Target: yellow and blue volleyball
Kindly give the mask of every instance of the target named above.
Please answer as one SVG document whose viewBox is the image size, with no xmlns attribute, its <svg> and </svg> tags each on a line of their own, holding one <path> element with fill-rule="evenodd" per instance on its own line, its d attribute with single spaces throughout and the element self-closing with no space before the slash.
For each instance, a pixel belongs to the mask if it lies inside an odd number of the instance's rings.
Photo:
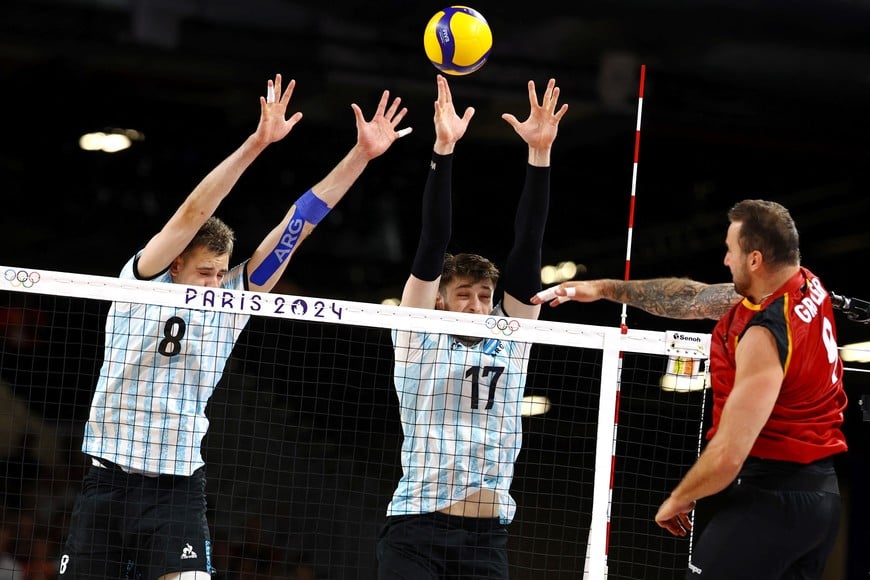
<svg viewBox="0 0 870 580">
<path fill-rule="evenodd" d="M 424 46 L 427 57 L 437 69 L 444 73 L 452 75 L 467 75 L 480 69 L 489 58 L 493 42 L 491 28 L 481 13 L 471 8 L 463 6 L 450 6 L 434 14 L 427 24 L 424 34 Z"/>
</svg>

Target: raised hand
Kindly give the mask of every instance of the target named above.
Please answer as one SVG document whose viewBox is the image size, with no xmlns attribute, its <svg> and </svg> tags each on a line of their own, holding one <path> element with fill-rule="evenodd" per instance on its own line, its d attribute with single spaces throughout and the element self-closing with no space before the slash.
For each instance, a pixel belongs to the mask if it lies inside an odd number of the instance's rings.
<svg viewBox="0 0 870 580">
<path fill-rule="evenodd" d="M 295 80 L 291 80 L 282 92 L 282 74 L 276 74 L 275 79 L 267 81 L 267 97 L 260 96 L 261 113 L 259 122 L 255 134 L 264 144 L 270 144 L 285 138 L 293 128 L 303 117 L 302 112 L 296 112 L 287 120 L 286 111 L 295 87 Z"/>
<path fill-rule="evenodd" d="M 407 128 L 397 131 L 396 127 L 400 123 L 407 113 L 407 108 L 403 107 L 400 110 L 401 99 L 397 96 L 387 108 L 390 92 L 385 90 L 382 95 L 375 113 L 370 121 L 366 121 L 360 108 L 356 103 L 351 104 L 356 119 L 357 135 L 357 143 L 360 150 L 368 160 L 375 158 L 384 153 L 392 144 L 395 140 L 410 133 L 411 129 Z"/>
<path fill-rule="evenodd" d="M 438 92 L 437 99 L 434 104 L 434 121 L 436 136 L 436 150 L 439 146 L 448 147 L 452 152 L 452 146 L 464 135 L 469 123 L 475 112 L 474 108 L 468 106 L 461 117 L 455 111 L 450 89 L 446 79 L 443 75 L 437 75 L 436 79 Z M 446 153 L 450 151 L 435 151 L 441 153 Z"/>
<path fill-rule="evenodd" d="M 532 149 L 550 149 L 557 135 L 558 125 L 568 108 L 568 104 L 563 104 L 556 110 L 561 89 L 556 84 L 555 79 L 550 79 L 540 103 L 539 104 L 534 81 L 529 81 L 528 86 L 530 106 L 530 113 L 527 119 L 521 123 L 514 115 L 506 113 L 501 117 L 506 120 L 528 145 Z"/>
</svg>

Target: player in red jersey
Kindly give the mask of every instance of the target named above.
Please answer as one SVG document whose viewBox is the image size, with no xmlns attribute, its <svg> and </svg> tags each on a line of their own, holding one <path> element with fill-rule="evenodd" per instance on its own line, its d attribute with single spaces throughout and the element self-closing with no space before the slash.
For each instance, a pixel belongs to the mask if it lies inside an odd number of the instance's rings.
<svg viewBox="0 0 870 580">
<path fill-rule="evenodd" d="M 658 510 L 655 521 L 676 536 L 685 536 L 692 527 L 691 513 L 697 500 L 723 492 L 694 549 L 686 579 L 820 579 L 838 533 L 841 505 L 833 457 L 848 450 L 842 427 L 847 400 L 842 381 L 843 367 L 838 350 L 831 298 L 819 278 L 800 264 L 799 235 L 789 211 L 778 203 L 761 200 L 743 200 L 730 209 L 724 263 L 730 270 L 734 284 L 705 284 L 687 279 L 667 278 L 634 281 L 598 280 L 564 283 L 540 292 L 532 301 L 555 306 L 569 300 L 589 302 L 602 298 L 640 308 L 656 315 L 682 319 L 719 318 L 712 335 L 710 366 L 713 397 L 712 424 L 703 453 Z"/>
</svg>

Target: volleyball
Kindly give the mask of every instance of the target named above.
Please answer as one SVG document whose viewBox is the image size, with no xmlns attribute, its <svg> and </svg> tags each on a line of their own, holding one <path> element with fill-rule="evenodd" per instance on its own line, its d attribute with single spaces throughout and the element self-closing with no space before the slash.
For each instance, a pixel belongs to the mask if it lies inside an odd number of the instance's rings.
<svg viewBox="0 0 870 580">
<path fill-rule="evenodd" d="M 465 75 L 475 72 L 483 66 L 489 57 L 492 46 L 492 33 L 488 23 L 481 13 L 471 8 L 463 6 L 449 6 L 433 15 L 426 26 L 424 34 L 424 46 L 427 57 L 437 69 L 444 73 L 452 75 Z"/>
</svg>

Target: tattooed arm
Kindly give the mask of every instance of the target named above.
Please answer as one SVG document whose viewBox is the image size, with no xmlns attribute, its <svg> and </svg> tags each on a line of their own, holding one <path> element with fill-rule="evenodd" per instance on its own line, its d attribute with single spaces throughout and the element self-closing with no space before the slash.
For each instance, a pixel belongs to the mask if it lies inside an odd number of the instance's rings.
<svg viewBox="0 0 870 580">
<path fill-rule="evenodd" d="M 730 283 L 714 284 L 707 284 L 683 278 L 659 278 L 645 280 L 625 281 L 607 279 L 565 282 L 542 291 L 532 298 L 532 303 L 541 304 L 549 301 L 550 306 L 556 306 L 569 300 L 584 302 L 591 302 L 604 299 L 638 308 L 658 316 L 680 319 L 718 319 L 742 298 Z"/>
</svg>

